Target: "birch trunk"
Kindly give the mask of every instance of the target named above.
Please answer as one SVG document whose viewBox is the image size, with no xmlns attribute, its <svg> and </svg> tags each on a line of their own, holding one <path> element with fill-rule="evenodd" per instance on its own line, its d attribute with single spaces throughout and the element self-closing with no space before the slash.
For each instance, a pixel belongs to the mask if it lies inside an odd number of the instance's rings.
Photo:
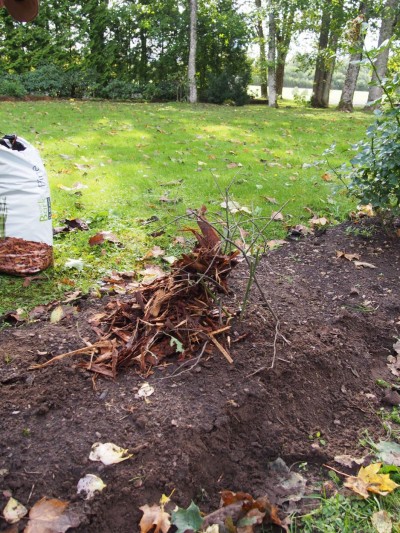
<svg viewBox="0 0 400 533">
<path fill-rule="evenodd" d="M 262 16 L 260 12 L 261 8 L 261 0 L 255 0 L 255 4 L 257 9 L 257 32 L 259 47 L 259 64 L 260 74 L 261 96 L 268 99 L 267 65 L 265 38 L 264 31 L 262 21 Z"/>
<path fill-rule="evenodd" d="M 193 104 L 197 103 L 197 96 L 196 73 L 196 59 L 197 37 L 197 0 L 189 0 L 190 10 L 190 31 L 188 71 L 189 98 L 189 102 Z"/>
<path fill-rule="evenodd" d="M 368 99 L 365 109 L 369 110 L 373 109 L 377 106 L 371 106 L 370 103 L 381 97 L 383 94 L 383 90 L 379 84 L 379 79 L 383 79 L 386 75 L 389 53 L 389 49 L 387 46 L 378 56 L 374 64 L 374 68 L 371 79 L 371 86 L 369 90 Z M 387 0 L 385 6 L 381 24 L 378 42 L 378 47 L 385 41 L 390 38 L 393 34 L 396 17 L 395 15 L 398 9 L 399 0 Z"/>
<path fill-rule="evenodd" d="M 268 90 L 269 96 L 268 103 L 269 107 L 277 107 L 276 79 L 276 26 L 275 13 L 272 7 L 269 16 L 269 22 L 268 26 L 269 30 L 268 43 Z"/>
</svg>

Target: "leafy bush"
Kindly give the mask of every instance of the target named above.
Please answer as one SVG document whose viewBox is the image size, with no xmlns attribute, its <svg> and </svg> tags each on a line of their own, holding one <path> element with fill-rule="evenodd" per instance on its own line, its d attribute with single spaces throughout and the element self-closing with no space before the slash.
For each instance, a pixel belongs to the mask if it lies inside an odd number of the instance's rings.
<svg viewBox="0 0 400 533">
<path fill-rule="evenodd" d="M 371 203 L 374 208 L 378 210 L 390 209 L 394 214 L 400 213 L 400 108 L 396 101 L 400 84 L 400 75 L 396 74 L 391 81 L 382 85 L 386 98 L 386 103 L 382 110 L 375 110 L 376 120 L 367 130 L 367 139 L 360 142 L 355 146 L 357 154 L 351 161 L 352 167 L 348 173 L 350 180 L 349 190 L 364 204 Z"/>
<path fill-rule="evenodd" d="M 101 96 L 105 98 L 116 100 L 128 100 L 138 98 L 138 95 L 141 95 L 141 91 L 140 87 L 136 84 L 132 82 L 118 79 L 112 79 L 101 91 Z"/>
<path fill-rule="evenodd" d="M 50 64 L 48 65 L 44 65 L 31 72 L 24 74 L 24 85 L 29 94 L 52 96 L 60 96 L 65 82 L 65 73 L 61 68 L 55 65 Z"/>
<path fill-rule="evenodd" d="M 97 72 L 92 69 L 85 69 L 75 66 L 64 72 L 64 81 L 60 96 L 74 98 L 86 98 L 95 96 L 99 87 Z"/>
<path fill-rule="evenodd" d="M 226 102 L 233 102 L 234 104 L 239 106 L 244 105 L 249 102 L 249 96 L 247 92 L 247 87 L 250 81 L 250 73 L 246 72 L 242 75 L 231 75 L 226 71 L 225 71 L 218 75 L 210 75 L 208 83 L 208 89 L 206 90 L 202 99 L 208 102 L 218 104 L 222 104 Z"/>
<path fill-rule="evenodd" d="M 0 79 L 0 95 L 3 96 L 17 97 L 21 97 L 26 96 L 27 92 L 21 80 L 20 76 L 16 75 L 14 76 L 10 75 Z"/>
</svg>

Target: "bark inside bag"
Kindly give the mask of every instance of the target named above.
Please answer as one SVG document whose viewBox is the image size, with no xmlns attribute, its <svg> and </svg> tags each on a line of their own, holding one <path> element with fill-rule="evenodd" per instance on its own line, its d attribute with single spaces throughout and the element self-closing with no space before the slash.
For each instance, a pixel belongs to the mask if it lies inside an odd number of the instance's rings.
<svg viewBox="0 0 400 533">
<path fill-rule="evenodd" d="M 53 241 L 52 230 L 50 192 L 46 172 L 38 151 L 24 139 L 13 136 L 6 136 L 0 143 L 0 272 L 17 275 L 24 275 L 36 273 L 46 268 L 52 264 L 52 247 Z"/>
</svg>

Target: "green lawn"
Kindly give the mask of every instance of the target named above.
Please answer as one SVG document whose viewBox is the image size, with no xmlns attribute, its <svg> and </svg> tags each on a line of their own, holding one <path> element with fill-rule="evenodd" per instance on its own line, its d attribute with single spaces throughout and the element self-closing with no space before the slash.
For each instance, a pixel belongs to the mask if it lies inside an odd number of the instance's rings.
<svg viewBox="0 0 400 533">
<path fill-rule="evenodd" d="M 178 104 L 141 104 L 71 101 L 3 102 L 0 111 L 4 133 L 16 133 L 32 142 L 40 151 L 46 165 L 51 185 L 55 227 L 64 219 L 82 218 L 89 223 L 90 231 L 58 235 L 55 240 L 55 267 L 42 274 L 43 278 L 23 288 L 21 279 L 0 275 L 0 313 L 17 308 L 27 308 L 59 298 L 64 292 L 79 289 L 88 291 L 110 270 L 132 270 L 142 265 L 141 258 L 156 244 L 161 245 L 169 256 L 179 253 L 172 241 L 177 229 L 175 224 L 168 225 L 166 234 L 156 240 L 149 235 L 190 208 L 197 208 L 204 204 L 213 212 L 220 210 L 220 189 L 224 190 L 235 176 L 231 194 L 236 201 L 267 218 L 283 203 L 288 202 L 284 210 L 285 222 L 273 222 L 268 229 L 270 237 L 282 237 L 286 231 L 284 224 L 307 223 L 311 216 L 305 207 L 333 222 L 343 220 L 355 204 L 339 188 L 336 178 L 326 181 L 321 177 L 329 170 L 324 161 L 323 151 L 335 141 L 338 155 L 330 162 L 337 166 L 350 158 L 349 146 L 361 138 L 372 117 L 364 113 L 342 114 L 332 110 L 315 110 L 284 103 L 279 110 L 261 106 L 234 107 Z M 112 230 L 124 245 L 118 248 L 110 243 L 94 247 L 89 247 L 88 238 L 101 230 Z M 82 272 L 64 267 L 67 259 L 80 259 L 85 263 Z M 64 191 L 58 186 L 73 187 L 77 182 L 86 185 L 79 191 Z M 161 219 L 156 223 L 142 226 L 142 221 L 154 215 Z M 266 197 L 274 197 L 279 206 L 266 202 Z"/>
</svg>

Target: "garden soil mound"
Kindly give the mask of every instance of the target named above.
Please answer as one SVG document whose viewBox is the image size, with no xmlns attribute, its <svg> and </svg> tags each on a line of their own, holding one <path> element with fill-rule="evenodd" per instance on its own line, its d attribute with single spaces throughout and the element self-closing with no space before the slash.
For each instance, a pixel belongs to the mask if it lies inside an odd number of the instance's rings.
<svg viewBox="0 0 400 533">
<path fill-rule="evenodd" d="M 83 347 L 83 338 L 91 338 L 90 317 L 105 308 L 102 300 L 82 300 L 76 304 L 76 312 L 51 325 L 48 319 L 17 327 L 4 328 L 0 334 L 0 488 L 1 510 L 10 494 L 29 508 L 43 496 L 65 499 L 81 510 L 81 524 L 75 531 L 90 533 L 130 533 L 139 531 L 140 505 L 159 503 L 161 495 L 173 492 L 174 503 L 186 507 L 193 499 L 205 513 L 218 508 L 220 490 L 246 491 L 256 497 L 268 494 L 272 501 L 279 502 L 269 464 L 279 457 L 306 478 L 308 490 L 313 492 L 327 473 L 324 463 L 350 472 L 333 460 L 338 455 L 364 456 L 359 439 L 367 433 L 373 440 L 383 434 L 379 410 L 387 407 L 387 392 L 376 385 L 376 379 L 395 380 L 386 363 L 400 330 L 399 276 L 400 272 L 400 240 L 371 224 L 360 233 L 373 233 L 368 238 L 353 234 L 358 225 L 340 225 L 321 234 L 288 243 L 264 257 L 258 271 L 258 280 L 280 320 L 281 331 L 274 354 L 275 323 L 254 285 L 252 289 L 245 320 L 232 322 L 230 353 L 235 363 L 230 364 L 217 349 L 203 356 L 191 370 L 180 373 L 178 362 L 170 360 L 145 378 L 133 369 L 125 369 L 113 380 L 99 377 L 93 381 L 93 374 L 75 365 L 89 356 L 68 357 L 37 371 L 28 370 L 31 364 L 44 362 L 58 354 Z M 88 460 L 94 442 L 112 442 L 133 452 L 133 457 L 121 463 L 108 466 Z M 89 503 L 75 493 L 78 480 L 86 474 L 98 474 L 108 486 Z M 234 270 L 229 280 L 231 292 L 226 301 L 230 308 L 241 305 L 248 275 L 243 263 Z M 146 400 L 137 396 L 145 380 L 155 389 Z M 371 266 L 361 266 L 337 252 L 360 255 L 359 261 Z M 6 523 L 0 518 L 0 531 L 6 530 Z"/>
</svg>

